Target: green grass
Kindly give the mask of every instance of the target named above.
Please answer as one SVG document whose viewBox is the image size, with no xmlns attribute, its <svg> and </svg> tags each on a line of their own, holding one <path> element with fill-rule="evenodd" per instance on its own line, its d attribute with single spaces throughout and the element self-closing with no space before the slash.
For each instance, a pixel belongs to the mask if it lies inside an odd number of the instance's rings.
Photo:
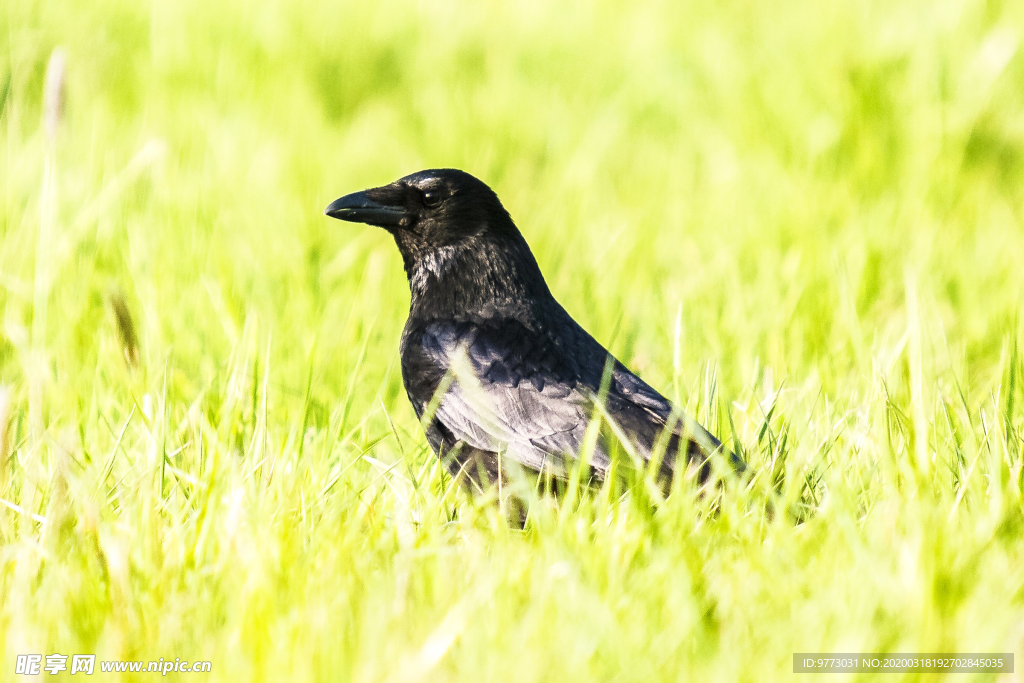
<svg viewBox="0 0 1024 683">
<path fill-rule="evenodd" d="M 671 3 L 465 3 L 168 2 L 9 0 L 0 4 L 0 662 L 0 680 L 13 680 L 16 654 L 95 653 L 100 660 L 210 659 L 209 680 L 501 681 L 814 680 L 792 674 L 793 652 L 1013 652 L 1024 667 L 1024 331 L 1024 4 L 997 0 Z M 335 196 L 434 166 L 459 166 L 492 184 L 518 223 L 561 303 L 623 361 L 748 455 L 754 480 L 707 498 L 685 485 L 655 508 L 642 490 L 536 504 L 525 531 L 509 529 L 494 506 L 455 490 L 430 452 L 402 389 L 396 351 L 409 297 L 396 248 L 383 231 L 326 220 L 320 211 Z M 48 60 L 58 45 L 66 52 L 66 106 L 54 138 L 47 131 L 43 92 Z"/>
</svg>

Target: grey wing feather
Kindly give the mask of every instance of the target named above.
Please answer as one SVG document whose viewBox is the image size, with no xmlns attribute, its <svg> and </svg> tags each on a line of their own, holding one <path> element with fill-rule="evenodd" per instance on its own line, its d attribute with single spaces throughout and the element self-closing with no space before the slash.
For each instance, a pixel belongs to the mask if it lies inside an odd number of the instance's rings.
<svg viewBox="0 0 1024 683">
<path fill-rule="evenodd" d="M 542 365 L 543 353 L 511 353 L 507 341 L 473 328 L 461 334 L 449 325 L 434 324 L 426 328 L 421 347 L 435 367 L 445 368 L 451 375 L 451 384 L 441 399 L 434 416 L 451 433 L 471 447 L 486 451 L 502 452 L 529 469 L 564 474 L 567 468 L 566 457 L 575 457 L 582 446 L 589 421 L 588 398 L 579 388 L 560 380 Z M 601 474 L 608 468 L 608 456 L 598 447 L 591 458 L 591 465 Z"/>
<path fill-rule="evenodd" d="M 502 453 L 529 469 L 565 475 L 571 458 L 576 458 L 584 443 L 596 396 L 599 392 L 607 351 L 580 330 L 584 343 L 576 356 L 589 360 L 585 366 L 573 365 L 573 358 L 553 347 L 542 335 L 532 334 L 509 322 L 485 328 L 478 325 L 435 321 L 418 330 L 403 360 L 403 376 L 417 384 L 406 387 L 420 415 L 447 373 L 451 380 L 431 419 L 450 437 L 449 449 L 458 441 L 481 452 Z M 710 471 L 709 456 L 721 451 L 741 470 L 742 464 L 711 433 L 673 407 L 667 399 L 616 361 L 604 401 L 605 411 L 642 458 L 648 461 L 664 434 L 668 434 L 660 470 L 670 480 L 679 463 L 699 466 L 702 480 Z M 610 467 L 609 444 L 600 439 L 588 463 L 602 480 Z"/>
</svg>

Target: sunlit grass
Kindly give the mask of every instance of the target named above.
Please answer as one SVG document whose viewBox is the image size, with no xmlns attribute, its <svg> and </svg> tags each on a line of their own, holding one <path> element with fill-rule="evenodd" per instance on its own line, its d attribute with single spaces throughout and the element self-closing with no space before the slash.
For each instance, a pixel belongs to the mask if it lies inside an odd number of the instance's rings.
<svg viewBox="0 0 1024 683">
<path fill-rule="evenodd" d="M 794 652 L 1013 652 L 1024 657 L 1024 337 L 1019 319 L 1024 298 L 1024 5 L 998 2 L 650 3 L 637 10 L 608 3 L 416 4 L 35 2 L 0 3 L 0 633 L 0 679 L 12 679 L 17 653 L 96 653 L 100 660 L 210 659 L 212 680 L 789 680 Z M 402 389 L 396 351 L 409 297 L 398 254 L 383 231 L 327 221 L 320 211 L 335 196 L 434 166 L 459 166 L 492 184 L 531 244 L 556 296 L 601 342 L 747 457 L 754 478 L 702 497 L 686 482 L 658 506 L 644 489 L 536 501 L 525 531 L 510 529 L 494 505 L 459 492 L 431 454 Z M 46 106 L 47 65 L 58 46 L 65 54 L 64 107 Z"/>
</svg>

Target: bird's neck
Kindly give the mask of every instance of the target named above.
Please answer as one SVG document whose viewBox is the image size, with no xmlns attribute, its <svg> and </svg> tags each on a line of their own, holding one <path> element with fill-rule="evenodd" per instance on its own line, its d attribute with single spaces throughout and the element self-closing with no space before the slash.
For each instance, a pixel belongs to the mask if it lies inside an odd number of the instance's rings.
<svg viewBox="0 0 1024 683">
<path fill-rule="evenodd" d="M 485 316 L 509 316 L 518 317 L 531 309 L 539 302 L 549 300 L 551 296 L 536 261 L 524 239 L 518 235 L 497 240 L 477 236 L 452 245 L 436 246 L 413 253 L 402 253 L 411 291 L 411 317 L 450 317 L 455 319 Z"/>
</svg>

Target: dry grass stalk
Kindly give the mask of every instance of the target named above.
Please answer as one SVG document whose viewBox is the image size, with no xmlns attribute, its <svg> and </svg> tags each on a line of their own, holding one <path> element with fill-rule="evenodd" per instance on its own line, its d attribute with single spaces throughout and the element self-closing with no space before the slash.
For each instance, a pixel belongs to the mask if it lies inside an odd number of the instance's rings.
<svg viewBox="0 0 1024 683">
<path fill-rule="evenodd" d="M 134 368 L 138 366 L 140 358 L 139 341 L 134 320 L 123 293 L 120 289 L 116 289 L 109 296 L 110 305 L 114 315 L 123 354 L 129 367 Z"/>
</svg>

